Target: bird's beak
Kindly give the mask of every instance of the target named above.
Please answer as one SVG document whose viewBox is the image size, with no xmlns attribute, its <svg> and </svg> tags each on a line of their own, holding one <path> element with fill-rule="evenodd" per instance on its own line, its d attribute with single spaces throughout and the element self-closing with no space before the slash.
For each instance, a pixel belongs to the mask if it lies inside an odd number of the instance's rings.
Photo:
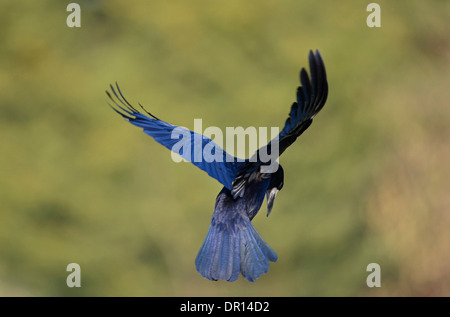
<svg viewBox="0 0 450 317">
<path fill-rule="evenodd" d="M 276 196 L 279 190 L 277 190 L 279 189 L 275 187 L 270 190 L 266 191 L 267 205 L 267 217 L 270 215 L 274 202 Z"/>
</svg>

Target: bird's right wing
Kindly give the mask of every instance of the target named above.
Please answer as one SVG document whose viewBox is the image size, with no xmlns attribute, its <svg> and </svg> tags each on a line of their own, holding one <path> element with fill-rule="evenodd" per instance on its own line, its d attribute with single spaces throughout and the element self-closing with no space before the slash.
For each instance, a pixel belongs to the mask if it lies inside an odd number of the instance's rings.
<svg viewBox="0 0 450 317">
<path fill-rule="evenodd" d="M 279 145 L 279 156 L 310 126 L 314 117 L 323 107 L 327 99 L 328 93 L 328 86 L 326 72 L 323 60 L 318 50 L 315 55 L 311 50 L 309 54 L 309 60 L 311 80 L 303 67 L 300 73 L 300 79 L 301 85 L 297 90 L 297 102 L 293 103 L 287 120 L 283 129 L 280 133 L 277 141 Z"/>
<path fill-rule="evenodd" d="M 170 150 L 178 154 L 186 160 L 199 168 L 231 190 L 233 181 L 238 173 L 239 168 L 242 163 L 237 161 L 235 157 L 229 154 L 209 138 L 184 128 L 175 126 L 161 120 L 151 114 L 142 108 L 147 114 L 143 114 L 130 104 L 125 98 L 116 82 L 116 90 L 111 84 L 110 86 L 112 93 L 106 92 L 114 105 L 108 104 L 119 114 L 126 119 L 132 124 L 143 129 L 145 133 L 153 137 L 156 141 Z"/>
<path fill-rule="evenodd" d="M 322 109 L 326 101 L 328 94 L 328 86 L 325 68 L 323 60 L 318 50 L 316 52 L 310 51 L 309 56 L 309 60 L 311 80 L 303 67 L 300 72 L 300 78 L 301 86 L 297 88 L 297 101 L 292 104 L 289 115 L 286 121 L 283 129 L 276 138 L 270 141 L 267 145 L 262 148 L 258 149 L 254 155 L 257 159 L 247 161 L 233 183 L 233 187 L 231 191 L 233 197 L 244 196 L 245 188 L 251 176 L 258 175 L 254 172 L 260 171 L 260 167 L 266 165 L 262 159 L 261 153 L 268 153 L 270 156 L 277 146 L 278 148 L 278 156 L 282 154 L 311 124 L 315 115 Z M 263 172 L 259 177 L 265 177 Z"/>
</svg>

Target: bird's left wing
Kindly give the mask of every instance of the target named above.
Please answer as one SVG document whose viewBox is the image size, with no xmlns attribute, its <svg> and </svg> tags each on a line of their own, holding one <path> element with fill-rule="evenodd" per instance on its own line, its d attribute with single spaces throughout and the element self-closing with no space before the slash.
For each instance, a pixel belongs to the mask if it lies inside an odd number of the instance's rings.
<svg viewBox="0 0 450 317">
<path fill-rule="evenodd" d="M 142 113 L 130 104 L 123 95 L 117 83 L 116 87 L 110 86 L 112 94 L 106 90 L 106 92 L 113 104 L 108 103 L 116 112 L 126 119 L 132 124 L 143 129 L 144 132 L 154 138 L 157 142 L 178 154 L 186 160 L 199 168 L 231 190 L 233 181 L 238 172 L 241 163 L 234 157 L 229 154 L 209 138 L 184 128 L 172 125 L 159 119 L 147 111 L 141 106 L 147 115 Z"/>
</svg>

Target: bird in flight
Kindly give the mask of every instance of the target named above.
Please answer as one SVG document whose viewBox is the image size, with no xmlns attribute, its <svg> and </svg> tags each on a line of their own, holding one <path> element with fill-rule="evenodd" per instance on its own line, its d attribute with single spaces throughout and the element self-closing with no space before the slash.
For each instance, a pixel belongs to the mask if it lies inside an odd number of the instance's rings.
<svg viewBox="0 0 450 317">
<path fill-rule="evenodd" d="M 142 107 L 143 113 L 129 103 L 116 83 L 115 87 L 110 85 L 111 92 L 105 91 L 112 103 L 107 102 L 117 113 L 152 137 L 160 144 L 173 151 L 181 136 L 188 135 L 193 151 L 178 152 L 182 157 L 196 166 L 221 183 L 223 187 L 217 196 L 209 230 L 195 260 L 196 269 L 204 277 L 211 280 L 236 281 L 241 273 L 248 280 L 253 282 L 269 269 L 269 261 L 274 262 L 279 258 L 274 251 L 262 238 L 252 224 L 252 220 L 261 207 L 265 196 L 267 201 L 267 216 L 271 213 L 277 192 L 282 189 L 284 182 L 283 168 L 279 165 L 273 170 L 263 168 L 269 164 L 261 159 L 260 152 L 262 148 L 258 149 L 251 159 L 238 160 L 219 147 L 223 160 L 194 160 L 195 148 L 204 148 L 214 143 L 211 139 L 186 129 L 172 125 L 157 118 Z M 277 145 L 279 156 L 311 125 L 314 117 L 324 106 L 328 93 L 328 86 L 323 59 L 318 50 L 309 52 L 310 78 L 303 67 L 300 72 L 300 80 L 301 86 L 297 88 L 296 102 L 293 103 L 283 129 L 276 138 L 264 147 L 267 154 Z M 175 137 L 173 133 L 175 129 L 182 132 Z"/>
</svg>

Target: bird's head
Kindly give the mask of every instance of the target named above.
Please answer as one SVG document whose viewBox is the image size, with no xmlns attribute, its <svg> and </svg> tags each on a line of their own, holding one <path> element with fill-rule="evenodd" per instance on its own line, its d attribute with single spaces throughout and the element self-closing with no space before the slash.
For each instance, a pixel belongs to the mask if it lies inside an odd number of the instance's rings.
<svg viewBox="0 0 450 317">
<path fill-rule="evenodd" d="M 272 173 L 270 183 L 267 190 L 266 189 L 267 209 L 267 217 L 270 214 L 274 203 L 275 198 L 279 190 L 281 190 L 284 184 L 284 173 L 283 168 L 279 164 L 277 171 L 274 173 Z"/>
</svg>

